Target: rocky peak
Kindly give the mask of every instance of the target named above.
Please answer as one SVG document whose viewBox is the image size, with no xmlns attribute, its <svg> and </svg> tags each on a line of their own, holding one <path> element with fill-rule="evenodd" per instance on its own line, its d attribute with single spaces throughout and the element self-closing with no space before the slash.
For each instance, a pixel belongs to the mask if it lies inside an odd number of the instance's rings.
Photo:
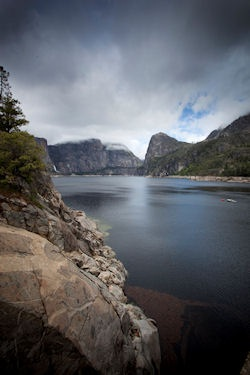
<svg viewBox="0 0 250 375">
<path fill-rule="evenodd" d="M 177 150 L 184 143 L 178 141 L 174 138 L 169 136 L 162 132 L 160 132 L 152 136 L 149 144 L 145 158 L 144 166 L 147 168 L 147 166 L 150 160 L 156 157 L 160 157 L 171 153 Z"/>
<path fill-rule="evenodd" d="M 214 130 L 207 136 L 206 140 L 208 140 L 217 139 L 221 133 L 222 129 L 220 128 L 215 130 Z"/>
<path fill-rule="evenodd" d="M 235 135 L 233 134 L 238 134 L 249 136 L 250 132 L 250 114 L 246 114 L 248 115 L 242 116 L 240 117 L 224 128 L 220 128 L 215 130 L 210 133 L 206 139 L 207 140 L 216 139 L 221 136 L 221 137 L 225 137 Z"/>
</svg>

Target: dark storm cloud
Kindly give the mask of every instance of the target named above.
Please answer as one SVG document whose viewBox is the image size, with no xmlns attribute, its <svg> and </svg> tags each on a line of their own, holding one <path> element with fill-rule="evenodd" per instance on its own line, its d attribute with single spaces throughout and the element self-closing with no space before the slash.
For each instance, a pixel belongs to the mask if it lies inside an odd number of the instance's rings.
<svg viewBox="0 0 250 375">
<path fill-rule="evenodd" d="M 0 26 L 0 39 L 1 45 L 10 43 L 14 42 L 23 34 L 24 30 L 28 30 L 30 28 L 29 9 L 32 4 L 32 0 L 22 0 L 18 1 L 12 0 L 0 0 L 0 21 L 1 19 Z"/>
<path fill-rule="evenodd" d="M 157 2 L 147 1 L 138 1 L 125 12 L 126 2 L 119 9 L 121 16 L 116 18 L 120 24 L 116 27 L 124 37 L 125 53 L 124 60 L 127 56 L 128 71 L 134 69 L 133 79 L 140 77 L 145 81 L 147 75 L 151 75 L 152 80 L 156 79 L 156 82 L 163 81 L 166 73 L 169 80 L 191 80 L 222 58 L 228 54 L 230 50 L 241 45 L 249 49 L 250 43 L 250 1 L 208 1 L 192 0 L 190 1 L 161 1 Z"/>
<path fill-rule="evenodd" d="M 228 1 L 223 0 L 215 1 L 202 1 L 198 0 L 180 1 L 154 1 L 150 0 L 122 1 L 51 1 L 2 0 L 1 23 L 2 46 L 6 45 L 11 48 L 12 42 L 15 46 L 15 52 L 21 51 L 23 44 L 26 52 L 36 52 L 41 59 L 41 54 L 49 55 L 58 54 L 60 60 L 60 52 L 64 47 L 65 69 L 71 56 L 70 45 L 72 39 L 87 48 L 93 49 L 109 42 L 114 42 L 120 47 L 125 63 L 126 73 L 137 68 L 143 74 L 142 64 L 145 65 L 145 74 L 153 73 L 153 79 L 160 75 L 158 69 L 163 71 L 172 68 L 172 74 L 176 77 L 179 73 L 178 59 L 182 59 L 180 66 L 193 78 L 190 65 L 194 65 L 195 72 L 200 62 L 209 62 L 219 58 L 231 48 L 240 44 L 249 46 L 250 40 L 250 2 L 246 0 Z M 57 51 L 50 50 L 53 46 Z M 186 78 L 180 74 L 180 79 Z M 46 63 L 44 57 L 42 63 Z"/>
<path fill-rule="evenodd" d="M 24 106 L 34 131 L 54 142 L 60 133 L 61 138 L 92 136 L 106 137 L 118 141 L 123 139 L 129 146 L 134 145 L 144 150 L 149 137 L 156 131 L 166 131 L 183 138 L 203 136 L 215 127 L 233 119 L 250 106 L 250 2 L 246 0 L 229 1 L 221 0 L 126 0 L 59 0 L 41 1 L 23 0 L 0 0 L 0 49 L 1 63 L 11 74 L 11 83 Z M 191 106 L 194 114 L 205 113 L 204 118 L 194 119 L 191 125 L 190 116 L 186 124 L 182 113 Z"/>
</svg>

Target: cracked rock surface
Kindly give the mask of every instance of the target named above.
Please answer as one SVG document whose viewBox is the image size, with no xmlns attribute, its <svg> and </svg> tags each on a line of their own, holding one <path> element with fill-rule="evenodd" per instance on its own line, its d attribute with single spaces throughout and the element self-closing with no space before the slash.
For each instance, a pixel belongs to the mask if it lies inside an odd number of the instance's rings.
<svg viewBox="0 0 250 375">
<path fill-rule="evenodd" d="M 1 373 L 6 374 L 14 373 L 59 374 L 158 374 L 160 366 L 160 352 L 158 331 L 152 320 L 147 318 L 137 306 L 128 304 L 123 289 L 127 273 L 121 262 L 117 259 L 113 250 L 104 244 L 102 235 L 84 213 L 72 210 L 64 204 L 59 193 L 55 191 L 50 182 L 46 182 L 43 186 L 38 202 L 34 203 L 22 196 L 7 196 L 0 193 L 0 324 L 1 328 L 0 343 L 0 357 Z"/>
</svg>

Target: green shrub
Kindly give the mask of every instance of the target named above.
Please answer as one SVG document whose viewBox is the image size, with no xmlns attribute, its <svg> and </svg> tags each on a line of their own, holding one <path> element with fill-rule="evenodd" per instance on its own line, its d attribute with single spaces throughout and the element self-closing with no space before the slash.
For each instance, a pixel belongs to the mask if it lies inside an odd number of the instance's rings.
<svg viewBox="0 0 250 375">
<path fill-rule="evenodd" d="M 3 185 L 19 187 L 22 180 L 30 184 L 34 179 L 37 173 L 46 169 L 45 165 L 42 161 L 43 151 L 41 147 L 36 142 L 33 136 L 26 132 L 21 131 L 9 133 L 0 131 L 0 184 Z"/>
</svg>

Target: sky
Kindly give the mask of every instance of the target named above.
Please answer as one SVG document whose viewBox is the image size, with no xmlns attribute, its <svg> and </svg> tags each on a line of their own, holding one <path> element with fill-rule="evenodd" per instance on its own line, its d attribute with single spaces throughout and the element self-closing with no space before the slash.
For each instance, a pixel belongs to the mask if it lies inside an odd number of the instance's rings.
<svg viewBox="0 0 250 375">
<path fill-rule="evenodd" d="M 46 138 L 49 144 L 97 138 L 104 142 L 124 143 L 137 157 L 144 158 L 151 136 L 161 131 L 180 141 L 197 142 L 206 138 L 211 131 L 229 124 L 240 116 L 250 113 L 250 0 L 54 0 L 0 0 L 0 65 L 11 74 L 9 79 L 14 97 L 20 101 L 22 110 L 30 124 L 24 128 L 35 136 Z"/>
</svg>

